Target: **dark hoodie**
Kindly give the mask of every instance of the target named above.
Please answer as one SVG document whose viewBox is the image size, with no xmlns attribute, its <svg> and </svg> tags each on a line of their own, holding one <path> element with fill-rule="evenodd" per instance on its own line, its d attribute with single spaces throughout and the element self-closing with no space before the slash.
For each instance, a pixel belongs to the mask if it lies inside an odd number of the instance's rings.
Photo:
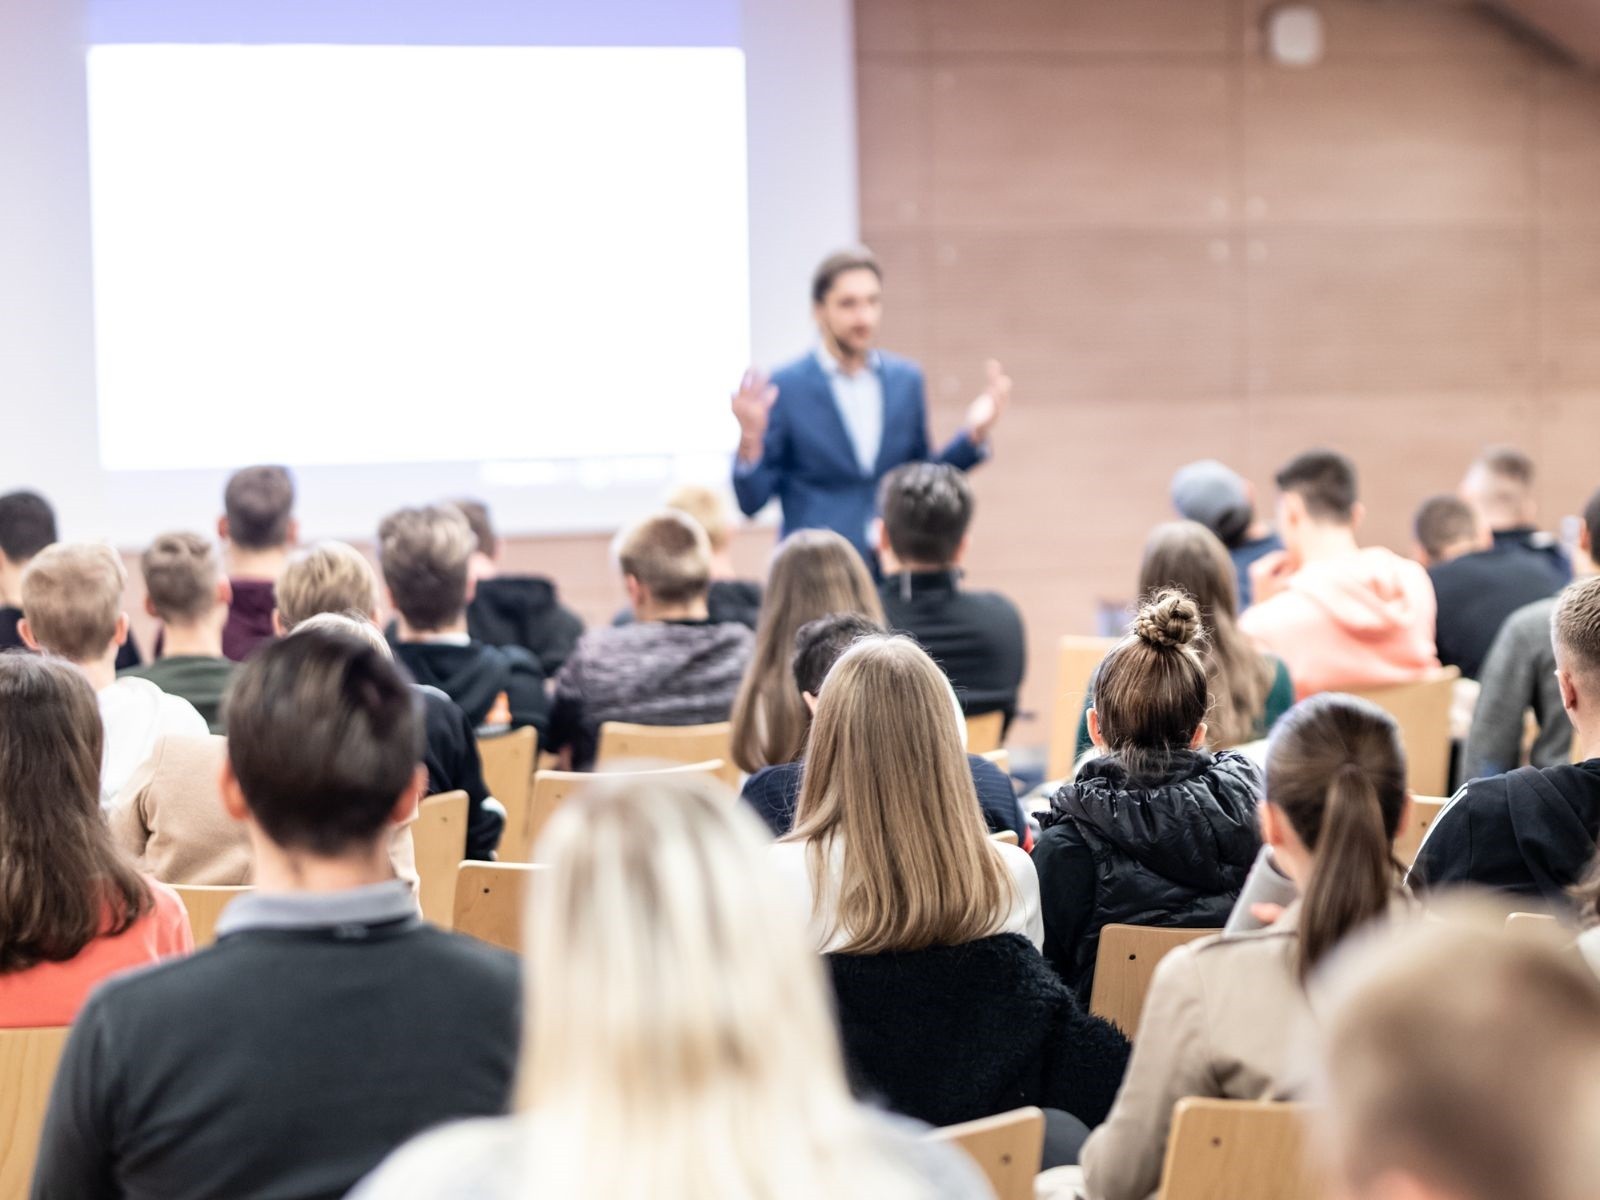
<svg viewBox="0 0 1600 1200">
<path fill-rule="evenodd" d="M 545 676 L 539 660 L 519 647 L 494 647 L 475 641 L 462 645 L 446 642 L 406 642 L 390 639 L 397 659 L 408 669 L 416 682 L 441 690 L 464 711 L 475 730 L 484 725 L 502 692 L 509 702 L 512 728 L 532 725 L 540 732 L 541 742 L 548 729 L 549 702 L 545 689 Z"/>
<path fill-rule="evenodd" d="M 479 580 L 467 612 L 470 637 L 491 646 L 523 648 L 537 658 L 545 673 L 552 678 L 558 673 L 583 631 L 583 619 L 559 602 L 554 584 L 544 577 L 503 575 Z"/>
<path fill-rule="evenodd" d="M 1260 769 L 1249 759 L 1235 752 L 1184 751 L 1173 755 L 1168 770 L 1158 779 L 1133 781 L 1116 756 L 1093 758 L 1053 798 L 1032 856 L 1039 876 L 1045 933 L 1044 954 L 1083 1002 L 1089 998 L 1101 928 L 1112 923 L 1188 927 L 1223 927 L 1260 846 L 1256 809 L 1262 786 Z"/>
<path fill-rule="evenodd" d="M 1565 891 L 1582 879 L 1600 838 L 1600 758 L 1577 764 L 1542 768 L 1524 767 L 1502 775 L 1472 780 L 1455 795 L 1429 828 L 1407 881 L 1415 889 L 1470 884 L 1541 900 L 1558 910 L 1571 904 Z"/>
</svg>

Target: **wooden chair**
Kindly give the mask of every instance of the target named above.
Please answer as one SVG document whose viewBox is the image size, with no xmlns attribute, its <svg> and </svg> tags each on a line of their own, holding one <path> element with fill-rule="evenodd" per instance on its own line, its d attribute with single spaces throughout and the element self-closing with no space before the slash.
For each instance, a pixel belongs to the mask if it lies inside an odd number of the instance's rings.
<svg viewBox="0 0 1600 1200">
<path fill-rule="evenodd" d="M 1115 638 L 1068 635 L 1059 640 L 1058 667 L 1048 758 L 1047 778 L 1058 779 L 1071 773 L 1074 760 L 1074 746 L 1079 716 L 1095 671 L 1106 654 L 1118 642 Z"/>
<path fill-rule="evenodd" d="M 997 1200 L 1033 1200 L 1034 1182 L 1041 1166 L 1045 1124 L 1043 1111 L 1036 1107 L 1024 1107 L 1009 1112 L 941 1128 L 926 1135 L 928 1139 L 957 1147 L 973 1159 L 990 1183 Z"/>
<path fill-rule="evenodd" d="M 69 1030 L 64 1027 L 0 1029 L 0 1196 L 8 1200 L 28 1196 L 50 1091 Z"/>
<path fill-rule="evenodd" d="M 657 762 L 697 766 L 711 760 L 720 760 L 717 774 L 728 786 L 737 788 L 739 781 L 739 772 L 731 754 L 731 724 L 726 722 L 689 726 L 652 726 L 608 721 L 601 724 L 595 769 L 603 771 L 623 763 Z"/>
<path fill-rule="evenodd" d="M 1004 830 L 1002 831 L 990 834 L 991 841 L 1012 845 L 1020 845 L 1018 836 L 1014 830 Z"/>
<path fill-rule="evenodd" d="M 1188 1098 L 1176 1103 L 1157 1200 L 1323 1200 L 1324 1187 L 1310 1167 L 1306 1152 L 1305 1107 L 1291 1104 Z"/>
<path fill-rule="evenodd" d="M 454 791 L 427 798 L 423 801 L 412 827 L 419 884 L 418 898 L 424 918 L 442 928 L 451 928 L 457 868 L 465 857 L 468 811 L 468 797 L 464 791 Z"/>
<path fill-rule="evenodd" d="M 1425 835 L 1448 801 L 1444 798 L 1425 796 L 1413 796 L 1410 824 L 1401 831 L 1394 844 L 1394 856 L 1403 866 L 1410 867 L 1415 859 Z"/>
<path fill-rule="evenodd" d="M 528 821 L 519 842 L 514 843 L 503 837 L 498 854 L 499 861 L 529 863 L 539 835 L 552 815 L 575 795 L 602 776 L 584 772 L 540 771 L 535 777 Z M 725 765 L 719 758 L 661 769 L 629 772 L 612 771 L 604 773 L 603 777 L 610 780 L 656 776 L 703 775 L 720 780 Z"/>
<path fill-rule="evenodd" d="M 178 894 L 183 903 L 189 918 L 195 949 L 201 949 L 214 943 L 216 926 L 221 914 L 233 900 L 252 889 L 248 886 L 194 885 L 175 885 L 173 890 Z"/>
<path fill-rule="evenodd" d="M 1178 946 L 1222 932 L 1214 928 L 1178 928 L 1111 924 L 1101 930 L 1090 1002 L 1091 1012 L 1116 1024 L 1131 1040 L 1136 1034 L 1150 983 L 1159 961 Z"/>
<path fill-rule="evenodd" d="M 967 737 L 967 753 L 985 755 L 991 752 L 999 751 L 1003 745 L 1004 725 L 1004 714 L 998 711 L 965 718 Z"/>
<path fill-rule="evenodd" d="M 545 868 L 519 863 L 469 862 L 460 863 L 455 883 L 453 924 L 455 931 L 519 953 L 523 951 L 523 923 L 527 893 L 533 874 Z"/>
<path fill-rule="evenodd" d="M 1341 689 L 1348 693 L 1367 699 L 1391 714 L 1399 724 L 1409 769 L 1408 785 L 1414 793 L 1429 796 L 1447 795 L 1449 791 L 1449 766 L 1451 743 L 1451 705 L 1459 670 L 1453 666 L 1432 671 L 1426 678 L 1415 682 L 1383 687 Z"/>
<path fill-rule="evenodd" d="M 532 796 L 533 779 L 538 752 L 537 731 L 531 727 L 524 727 L 498 736 L 481 738 L 477 742 L 484 782 L 489 792 L 507 810 L 506 825 L 501 838 L 520 844 L 525 838 L 525 828 Z"/>
</svg>

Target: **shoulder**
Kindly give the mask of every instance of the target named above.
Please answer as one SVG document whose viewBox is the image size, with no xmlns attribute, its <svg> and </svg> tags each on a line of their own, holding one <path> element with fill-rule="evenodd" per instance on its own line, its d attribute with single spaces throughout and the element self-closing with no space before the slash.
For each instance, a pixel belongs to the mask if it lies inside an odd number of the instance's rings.
<svg viewBox="0 0 1600 1200">
<path fill-rule="evenodd" d="M 451 969 L 461 974 L 460 982 L 465 989 L 472 990 L 485 984 L 505 988 L 515 995 L 520 993 L 520 958 L 516 954 L 466 935 L 426 925 L 411 935 L 415 940 L 415 951 L 419 957 L 427 957 L 450 963 Z"/>
<path fill-rule="evenodd" d="M 473 1120 L 446 1125 L 416 1137 L 393 1153 L 350 1194 L 352 1200 L 470 1200 L 495 1200 L 512 1197 L 525 1182 L 517 1178 L 518 1151 L 524 1140 L 518 1119 L 502 1117 Z"/>
<path fill-rule="evenodd" d="M 1030 854 L 1017 846 L 1001 842 L 990 842 L 1015 881 L 1021 886 L 1036 891 L 1038 886 L 1037 870 Z"/>
<path fill-rule="evenodd" d="M 162 723 L 169 733 L 190 735 L 200 737 L 209 734 L 209 728 L 192 703 L 182 697 L 161 691 L 159 700 Z"/>
<path fill-rule="evenodd" d="M 893 377 L 911 382 L 922 383 L 923 373 L 921 366 L 908 358 L 885 351 L 878 351 L 879 370 L 886 378 Z"/>
<path fill-rule="evenodd" d="M 780 399 L 786 387 L 792 389 L 796 387 L 815 382 L 821 377 L 814 351 L 808 351 L 774 368 L 770 376 L 770 381 L 778 386 Z"/>
</svg>

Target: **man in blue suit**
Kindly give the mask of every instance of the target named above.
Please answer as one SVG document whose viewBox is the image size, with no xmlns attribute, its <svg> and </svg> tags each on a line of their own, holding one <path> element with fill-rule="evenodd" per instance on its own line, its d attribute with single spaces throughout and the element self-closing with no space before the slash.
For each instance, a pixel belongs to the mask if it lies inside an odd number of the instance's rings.
<svg viewBox="0 0 1600 1200">
<path fill-rule="evenodd" d="M 969 408 L 965 427 L 936 457 L 929 454 L 922 370 L 910 361 L 876 350 L 873 345 L 881 315 L 881 269 L 869 252 L 859 250 L 836 253 L 823 262 L 813 277 L 812 297 L 821 343 L 815 350 L 775 371 L 770 380 L 755 368 L 747 372 L 731 403 L 742 432 L 732 480 L 742 512 L 753 517 L 774 495 L 782 505 L 782 533 L 805 528 L 831 528 L 855 545 L 869 563 L 874 561 L 871 532 L 879 480 L 896 466 L 933 457 L 965 471 L 987 457 L 989 433 L 1008 402 L 1011 383 L 995 360 L 987 363 L 988 386 Z"/>
</svg>

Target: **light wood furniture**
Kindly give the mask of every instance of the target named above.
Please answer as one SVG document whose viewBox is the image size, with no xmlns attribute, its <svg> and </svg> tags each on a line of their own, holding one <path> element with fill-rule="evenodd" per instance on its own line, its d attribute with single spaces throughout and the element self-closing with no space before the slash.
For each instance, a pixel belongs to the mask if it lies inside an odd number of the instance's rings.
<svg viewBox="0 0 1600 1200">
<path fill-rule="evenodd" d="M 69 1030 L 64 1027 L 0 1029 L 0 1198 L 11 1200 L 28 1195 L 50 1091 Z"/>
<path fill-rule="evenodd" d="M 601 773 L 554 771 L 539 771 L 535 777 L 528 821 L 521 841 L 514 843 L 503 837 L 498 855 L 501 862 L 530 862 L 539 836 L 552 815 L 564 804 L 590 784 L 598 780 L 636 779 L 657 776 L 701 775 L 720 780 L 725 766 L 721 759 L 712 760 L 644 771 L 609 771 Z"/>
<path fill-rule="evenodd" d="M 1136 1035 L 1150 982 L 1160 960 L 1177 947 L 1221 931 L 1214 928 L 1178 928 L 1111 924 L 1101 929 L 1090 1006 L 1091 1012 L 1114 1023 L 1131 1039 Z"/>
<path fill-rule="evenodd" d="M 1033 1200 L 1034 1180 L 1041 1166 L 1045 1123 L 1043 1111 L 1036 1107 L 1024 1107 L 1009 1112 L 941 1128 L 927 1134 L 928 1139 L 957 1147 L 971 1157 L 989 1181 L 997 1200 Z"/>
<path fill-rule="evenodd" d="M 720 760 L 718 775 L 729 787 L 738 787 L 739 773 L 731 752 L 731 723 L 723 722 L 690 726 L 652 726 L 608 721 L 601 724 L 595 769 L 604 771 L 622 764 L 640 765 L 648 763 L 701 764 L 713 759 Z"/>
<path fill-rule="evenodd" d="M 533 780 L 538 751 L 537 731 L 531 727 L 524 727 L 498 736 L 479 738 L 477 744 L 484 782 L 489 792 L 506 810 L 506 824 L 501 840 L 521 845 L 526 839 L 526 827 L 532 796 Z"/>
<path fill-rule="evenodd" d="M 534 873 L 545 868 L 519 863 L 462 862 L 459 866 L 455 882 L 453 924 L 455 931 L 519 953 L 523 950 L 523 921 L 527 903 L 526 897 Z"/>
<path fill-rule="evenodd" d="M 1019 845 L 1019 838 L 1015 831 L 1011 830 L 1005 830 L 990 834 L 991 841 L 1012 845 Z"/>
<path fill-rule="evenodd" d="M 1305 1108 L 1290 1104 L 1187 1098 L 1176 1103 L 1157 1200 L 1323 1200 L 1323 1189 L 1306 1161 Z"/>
<path fill-rule="evenodd" d="M 465 857 L 468 811 L 468 797 L 464 791 L 454 791 L 427 798 L 422 803 L 412 827 L 419 884 L 419 902 L 425 919 L 447 929 L 451 927 L 454 893 L 457 868 Z"/>
<path fill-rule="evenodd" d="M 1448 801 L 1444 798 L 1429 796 L 1413 796 L 1409 823 L 1396 838 L 1394 845 L 1394 857 L 1408 869 L 1414 861 L 1426 834 Z"/>
<path fill-rule="evenodd" d="M 1362 697 L 1376 704 L 1392 715 L 1399 724 L 1408 764 L 1408 785 L 1414 793 L 1429 796 L 1447 795 L 1449 791 L 1449 765 L 1451 741 L 1450 711 L 1459 670 L 1455 666 L 1432 671 L 1426 678 L 1415 682 L 1383 687 L 1342 689 L 1350 694 Z"/>
<path fill-rule="evenodd" d="M 984 755 L 1001 749 L 1003 743 L 1004 727 L 1004 714 L 998 711 L 965 718 L 967 737 L 967 753 Z"/>
<path fill-rule="evenodd" d="M 1095 671 L 1106 654 L 1116 643 L 1116 638 L 1069 635 L 1061 638 L 1058 647 L 1058 662 L 1047 770 L 1047 778 L 1058 779 L 1071 774 L 1074 760 L 1074 746 L 1079 717 Z"/>
<path fill-rule="evenodd" d="M 188 915 L 195 948 L 201 949 L 214 943 L 216 925 L 222 913 L 233 900 L 252 889 L 248 886 L 192 885 L 175 885 L 173 890 L 180 896 Z"/>
</svg>

